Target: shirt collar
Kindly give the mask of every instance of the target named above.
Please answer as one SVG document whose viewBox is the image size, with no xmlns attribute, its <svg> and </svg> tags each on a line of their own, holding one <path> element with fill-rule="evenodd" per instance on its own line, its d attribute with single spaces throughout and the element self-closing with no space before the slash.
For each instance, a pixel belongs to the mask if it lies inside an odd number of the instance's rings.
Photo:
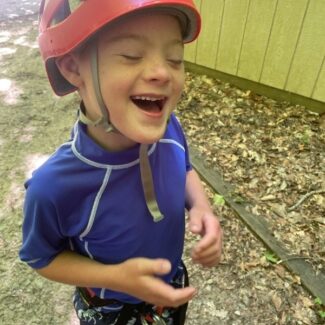
<svg viewBox="0 0 325 325">
<path fill-rule="evenodd" d="M 121 151 L 117 152 L 112 152 L 107 150 L 103 148 L 99 145 L 87 134 L 87 130 L 86 125 L 78 121 L 75 126 L 73 133 L 73 145 L 75 149 L 79 156 L 85 159 L 98 164 L 111 165 L 122 165 L 129 164 L 135 162 L 139 159 L 139 152 L 140 144 L 137 144 L 133 147 L 126 150 Z"/>
</svg>

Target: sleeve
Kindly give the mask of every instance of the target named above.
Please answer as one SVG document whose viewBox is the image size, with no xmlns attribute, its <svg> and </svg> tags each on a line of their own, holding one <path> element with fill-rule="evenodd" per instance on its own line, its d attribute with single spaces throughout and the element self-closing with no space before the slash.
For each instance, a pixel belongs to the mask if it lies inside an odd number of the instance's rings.
<svg viewBox="0 0 325 325">
<path fill-rule="evenodd" d="M 60 225 L 56 210 L 57 210 L 51 199 L 51 196 L 46 188 L 49 188 L 50 186 L 43 187 L 31 182 L 27 183 L 27 188 L 24 205 L 24 218 L 22 230 L 23 235 L 21 248 L 19 252 L 19 258 L 33 268 L 42 268 L 49 264 L 55 257 L 58 254 L 66 248 L 67 248 L 68 239 L 63 236 L 60 230 Z"/>
<path fill-rule="evenodd" d="M 171 117 L 173 120 L 177 131 L 177 135 L 180 139 L 179 141 L 181 142 L 183 146 L 185 151 L 186 169 L 187 172 L 193 169 L 190 159 L 190 155 L 188 146 L 185 134 L 179 121 L 175 115 L 173 114 L 172 113 Z"/>
</svg>

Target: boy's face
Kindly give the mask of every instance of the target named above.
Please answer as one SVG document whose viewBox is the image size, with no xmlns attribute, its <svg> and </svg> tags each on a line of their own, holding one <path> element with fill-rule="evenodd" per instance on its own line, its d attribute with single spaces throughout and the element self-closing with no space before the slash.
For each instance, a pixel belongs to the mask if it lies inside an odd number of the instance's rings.
<svg viewBox="0 0 325 325">
<path fill-rule="evenodd" d="M 175 107 L 180 97 L 184 83 L 183 46 L 181 30 L 177 19 L 171 15 L 152 13 L 131 16 L 107 28 L 98 35 L 98 64 L 100 84 L 104 101 L 109 112 L 111 122 L 130 143 L 138 142 L 143 143 L 152 143 L 163 137 L 169 116 Z M 100 112 L 97 106 L 89 71 L 88 76 L 84 81 L 85 89 L 83 93 L 88 115 L 98 116 Z"/>
</svg>

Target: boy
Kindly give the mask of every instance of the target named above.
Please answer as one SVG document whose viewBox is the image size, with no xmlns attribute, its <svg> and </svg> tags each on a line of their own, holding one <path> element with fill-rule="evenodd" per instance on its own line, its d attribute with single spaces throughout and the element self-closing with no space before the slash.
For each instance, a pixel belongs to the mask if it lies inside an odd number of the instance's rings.
<svg viewBox="0 0 325 325">
<path fill-rule="evenodd" d="M 190 165 L 185 137 L 177 120 L 172 113 L 181 94 L 184 82 L 183 43 L 196 39 L 200 28 L 200 17 L 191 0 L 138 1 L 134 0 L 89 0 L 70 3 L 66 0 L 47 0 L 41 6 L 39 44 L 52 87 L 59 96 L 77 90 L 81 98 L 79 118 L 74 128 L 72 140 L 62 145 L 33 175 L 26 183 L 27 190 L 24 209 L 23 242 L 19 256 L 41 275 L 49 279 L 76 286 L 74 305 L 81 324 L 184 324 L 187 303 L 195 294 L 195 289 L 188 286 L 186 270 L 181 260 L 185 229 L 184 206 L 188 209 L 190 230 L 202 237 L 193 249 L 192 256 L 194 261 L 210 268 L 220 261 L 222 234 L 219 223 L 211 209 L 198 176 Z"/>
</svg>

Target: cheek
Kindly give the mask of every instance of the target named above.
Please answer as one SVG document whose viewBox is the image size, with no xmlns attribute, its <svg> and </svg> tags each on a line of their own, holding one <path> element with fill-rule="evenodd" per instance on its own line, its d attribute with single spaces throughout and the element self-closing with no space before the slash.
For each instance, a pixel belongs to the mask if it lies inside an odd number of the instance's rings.
<svg viewBox="0 0 325 325">
<path fill-rule="evenodd" d="M 178 78 L 178 84 L 179 84 L 181 88 L 183 88 L 185 83 L 185 73 L 184 66 L 180 72 L 179 71 Z"/>
<path fill-rule="evenodd" d="M 184 87 L 185 81 L 185 75 L 183 72 L 183 74 L 179 76 L 176 80 L 174 88 L 175 93 L 179 94 L 178 95 L 178 99 L 181 95 Z"/>
<path fill-rule="evenodd" d="M 103 95 L 105 102 L 107 101 L 111 104 L 118 100 L 120 101 L 122 99 L 128 98 L 129 85 L 127 81 L 127 78 L 123 77 L 122 74 L 106 73 L 108 74 L 103 75 L 103 78 L 101 78 L 101 87 Z"/>
</svg>

